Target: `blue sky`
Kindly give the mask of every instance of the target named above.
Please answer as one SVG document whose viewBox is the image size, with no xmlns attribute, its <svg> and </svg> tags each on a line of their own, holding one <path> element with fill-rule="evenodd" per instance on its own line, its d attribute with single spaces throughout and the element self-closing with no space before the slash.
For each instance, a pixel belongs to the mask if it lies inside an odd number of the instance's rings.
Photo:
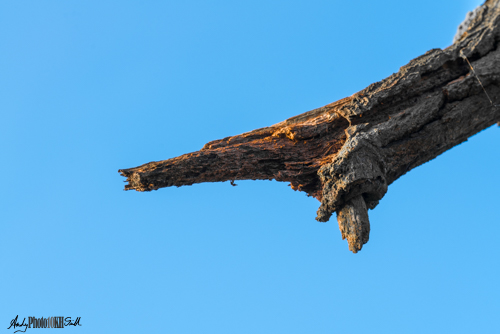
<svg viewBox="0 0 500 334">
<path fill-rule="evenodd" d="M 14 317 L 80 316 L 82 327 L 65 329 L 73 333 L 136 333 L 140 332 L 191 333 L 492 333 L 499 327 L 498 202 L 500 151 L 500 128 L 492 127 L 394 182 L 376 210 L 370 211 L 371 239 L 359 254 L 352 254 L 341 237 L 335 218 L 324 224 L 314 220 L 320 202 L 275 181 L 239 181 L 236 188 L 225 182 L 164 189 L 149 193 L 123 192 L 124 180 L 116 171 L 198 150 L 207 142 L 259 128 L 346 97 L 397 71 L 410 60 L 431 49 L 449 47 L 460 21 L 481 1 L 292 1 L 8 1 L 0 3 L 0 147 L 3 190 L 0 194 L 0 264 L 2 271 L 0 294 L 0 327 L 3 334 Z"/>
</svg>

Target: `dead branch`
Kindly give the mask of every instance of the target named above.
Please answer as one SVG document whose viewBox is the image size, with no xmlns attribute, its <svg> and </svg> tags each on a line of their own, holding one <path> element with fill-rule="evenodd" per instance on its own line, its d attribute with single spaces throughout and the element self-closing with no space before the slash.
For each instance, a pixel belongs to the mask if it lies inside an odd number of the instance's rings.
<svg viewBox="0 0 500 334">
<path fill-rule="evenodd" d="M 386 193 L 388 185 L 412 169 L 434 158 L 480 131 L 500 121 L 500 52 L 498 48 L 500 37 L 500 0 L 488 0 L 477 12 L 464 34 L 451 46 L 444 50 L 434 49 L 412 60 L 397 73 L 351 96 L 268 127 L 207 143 L 200 151 L 157 162 L 151 162 L 138 167 L 118 170 L 127 180 L 126 190 L 149 191 L 165 187 L 190 185 L 195 183 L 229 181 L 248 179 L 274 180 L 290 182 L 294 190 L 303 191 L 321 201 L 316 220 L 324 222 L 336 211 L 343 238 L 347 238 L 350 250 L 357 253 L 368 240 L 370 227 L 367 212 L 368 208 L 373 209 Z"/>
</svg>

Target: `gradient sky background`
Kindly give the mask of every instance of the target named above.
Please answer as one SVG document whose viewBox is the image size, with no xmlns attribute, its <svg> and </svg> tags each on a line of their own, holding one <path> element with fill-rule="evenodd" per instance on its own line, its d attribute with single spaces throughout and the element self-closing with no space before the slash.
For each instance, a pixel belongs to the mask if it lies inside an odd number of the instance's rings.
<svg viewBox="0 0 500 334">
<path fill-rule="evenodd" d="M 325 224 L 314 221 L 319 202 L 276 181 L 239 181 L 236 188 L 225 182 L 164 189 L 149 193 L 126 192 L 118 170 L 195 151 L 209 141 L 267 126 L 342 98 L 384 78 L 427 50 L 450 46 L 457 27 L 468 12 L 483 2 L 470 0 L 366 1 L 14 1 L 0 3 L 0 140 L 2 188 L 0 195 L 0 269 L 0 333 L 13 333 L 6 329 L 14 317 L 80 316 L 82 327 L 66 329 L 70 333 L 491 333 L 498 330 L 500 313 L 498 219 L 500 145 L 500 129 L 495 125 L 396 181 L 375 210 L 370 211 L 371 239 L 359 254 L 352 254 L 341 237 L 335 218 Z"/>
</svg>

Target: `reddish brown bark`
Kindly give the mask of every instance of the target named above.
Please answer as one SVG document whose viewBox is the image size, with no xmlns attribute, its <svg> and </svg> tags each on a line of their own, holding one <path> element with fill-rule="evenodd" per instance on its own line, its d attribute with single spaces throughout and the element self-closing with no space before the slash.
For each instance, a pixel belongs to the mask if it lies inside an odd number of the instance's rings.
<svg viewBox="0 0 500 334">
<path fill-rule="evenodd" d="M 290 182 L 293 189 L 303 191 L 321 201 L 322 192 L 317 172 L 320 167 L 331 160 L 333 155 L 342 147 L 346 138 L 345 130 L 348 126 L 348 121 L 336 112 L 339 108 L 349 102 L 350 97 L 326 106 L 292 118 L 278 124 L 239 135 L 213 141 L 206 144 L 200 151 L 183 155 L 179 157 L 159 162 L 152 162 L 135 168 L 119 171 L 128 178 L 129 184 L 124 188 L 142 191 L 154 190 L 164 187 L 190 185 L 194 183 L 252 179 L 285 181 Z"/>
</svg>

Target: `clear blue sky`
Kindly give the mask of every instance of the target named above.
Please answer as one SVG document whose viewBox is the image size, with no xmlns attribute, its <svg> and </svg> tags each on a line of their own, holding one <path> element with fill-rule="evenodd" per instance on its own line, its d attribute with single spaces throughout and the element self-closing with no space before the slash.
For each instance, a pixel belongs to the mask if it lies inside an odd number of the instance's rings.
<svg viewBox="0 0 500 334">
<path fill-rule="evenodd" d="M 0 301 L 0 333 L 13 333 L 6 328 L 14 317 L 80 316 L 82 327 L 65 329 L 70 333 L 493 333 L 499 328 L 499 201 L 500 127 L 492 127 L 394 182 L 378 207 L 370 213 L 372 228 L 369 242 L 359 254 L 352 254 L 341 237 L 335 218 L 324 224 L 314 220 L 320 202 L 275 181 L 242 181 L 234 188 L 228 183 L 213 183 L 141 193 L 123 191 L 124 180 L 116 170 L 196 151 L 209 141 L 267 126 L 350 95 L 387 76 L 429 49 L 448 47 L 464 15 L 482 2 L 469 0 L 369 1 L 13 1 L 0 3 L 0 171 L 3 179 L 0 197 Z"/>
</svg>

